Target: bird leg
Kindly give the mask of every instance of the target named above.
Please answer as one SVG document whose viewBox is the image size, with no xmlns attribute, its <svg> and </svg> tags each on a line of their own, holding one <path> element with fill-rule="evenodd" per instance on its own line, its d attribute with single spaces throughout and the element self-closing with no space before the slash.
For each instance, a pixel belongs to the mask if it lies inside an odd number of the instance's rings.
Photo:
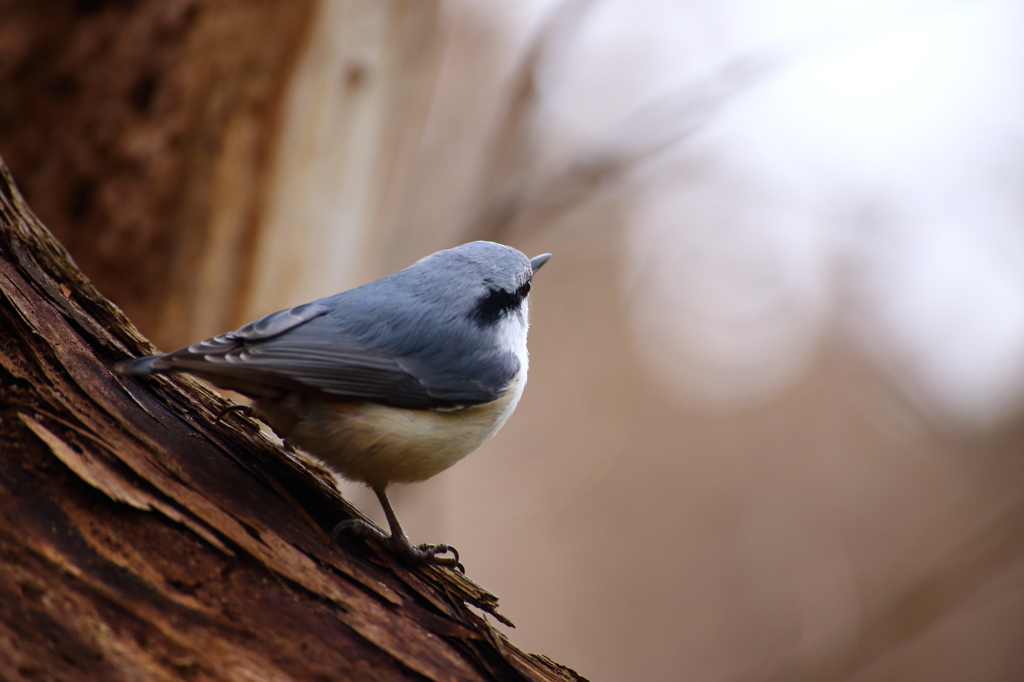
<svg viewBox="0 0 1024 682">
<path fill-rule="evenodd" d="M 403 530 L 393 509 L 386 495 L 384 487 L 374 487 L 373 489 L 386 515 L 391 531 L 390 537 L 385 540 L 385 545 L 390 549 L 415 561 L 453 567 L 465 573 L 465 569 L 460 562 L 458 553 L 455 548 L 445 544 L 433 544 L 425 543 L 417 546 L 412 544 Z M 454 557 L 441 557 L 437 555 L 450 552 Z"/>
<path fill-rule="evenodd" d="M 415 563 L 436 565 L 450 567 L 465 574 L 465 569 L 459 560 L 459 554 L 455 548 L 445 544 L 433 544 L 425 543 L 417 546 L 412 544 L 403 530 L 386 494 L 384 485 L 373 489 L 387 518 L 392 533 L 385 538 L 363 521 L 356 519 L 350 519 L 337 524 L 331 536 L 336 539 L 341 532 L 353 532 L 363 537 L 375 537 L 387 549 Z M 450 552 L 452 557 L 438 556 Z"/>
</svg>

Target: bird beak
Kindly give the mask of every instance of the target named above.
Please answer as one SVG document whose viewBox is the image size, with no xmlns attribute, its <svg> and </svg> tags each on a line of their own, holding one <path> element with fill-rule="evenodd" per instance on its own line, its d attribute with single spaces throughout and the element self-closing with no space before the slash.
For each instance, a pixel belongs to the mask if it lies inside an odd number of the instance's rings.
<svg viewBox="0 0 1024 682">
<path fill-rule="evenodd" d="M 532 268 L 534 274 L 550 259 L 552 254 L 548 253 L 534 257 L 530 261 Z"/>
</svg>

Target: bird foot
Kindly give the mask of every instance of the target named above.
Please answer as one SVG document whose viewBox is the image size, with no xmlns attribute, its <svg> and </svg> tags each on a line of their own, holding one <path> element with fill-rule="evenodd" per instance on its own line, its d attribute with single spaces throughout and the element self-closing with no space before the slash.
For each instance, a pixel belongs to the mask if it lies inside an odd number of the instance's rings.
<svg viewBox="0 0 1024 682">
<path fill-rule="evenodd" d="M 331 534 L 332 543 L 337 543 L 339 537 L 344 534 L 348 534 L 365 539 L 373 539 L 379 541 L 385 540 L 388 537 L 368 523 L 360 519 L 353 518 L 341 522 L 336 525 Z"/>
<path fill-rule="evenodd" d="M 464 565 L 460 562 L 458 551 L 453 547 L 443 543 L 435 544 L 426 543 L 414 546 L 404 534 L 399 536 L 392 535 L 387 536 L 360 519 L 349 519 L 339 523 L 332 532 L 332 542 L 336 542 L 340 534 L 347 533 L 363 538 L 375 540 L 389 551 L 415 564 L 445 566 L 466 574 Z M 451 557 L 439 556 L 451 552 Z"/>
<path fill-rule="evenodd" d="M 214 424 L 216 424 L 231 413 L 237 412 L 245 416 L 252 418 L 256 418 L 258 414 L 255 408 L 250 405 L 235 404 L 226 407 L 219 411 L 215 417 Z"/>
</svg>

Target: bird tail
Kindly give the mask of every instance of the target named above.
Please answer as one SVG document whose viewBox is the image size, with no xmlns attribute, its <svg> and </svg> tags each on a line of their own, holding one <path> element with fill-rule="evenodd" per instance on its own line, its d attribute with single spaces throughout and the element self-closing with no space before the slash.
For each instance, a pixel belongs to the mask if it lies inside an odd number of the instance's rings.
<svg viewBox="0 0 1024 682">
<path fill-rule="evenodd" d="M 161 366 L 157 363 L 164 358 L 167 354 L 158 354 L 149 356 L 121 361 L 114 365 L 114 370 L 120 373 L 130 375 L 145 375 L 156 374 L 164 372 L 171 368 L 166 365 Z"/>
</svg>

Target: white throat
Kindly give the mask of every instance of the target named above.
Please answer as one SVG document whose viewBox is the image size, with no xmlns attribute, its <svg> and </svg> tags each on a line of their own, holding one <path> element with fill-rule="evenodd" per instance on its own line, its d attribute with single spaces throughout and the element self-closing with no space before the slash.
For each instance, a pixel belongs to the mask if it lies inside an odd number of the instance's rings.
<svg viewBox="0 0 1024 682">
<path fill-rule="evenodd" d="M 497 323 L 497 335 L 499 345 L 513 353 L 520 362 L 520 392 L 525 383 L 529 362 L 527 347 L 527 338 L 529 325 L 528 316 L 528 299 L 524 299 L 521 303 L 519 309 L 508 315 L 501 317 Z"/>
</svg>

